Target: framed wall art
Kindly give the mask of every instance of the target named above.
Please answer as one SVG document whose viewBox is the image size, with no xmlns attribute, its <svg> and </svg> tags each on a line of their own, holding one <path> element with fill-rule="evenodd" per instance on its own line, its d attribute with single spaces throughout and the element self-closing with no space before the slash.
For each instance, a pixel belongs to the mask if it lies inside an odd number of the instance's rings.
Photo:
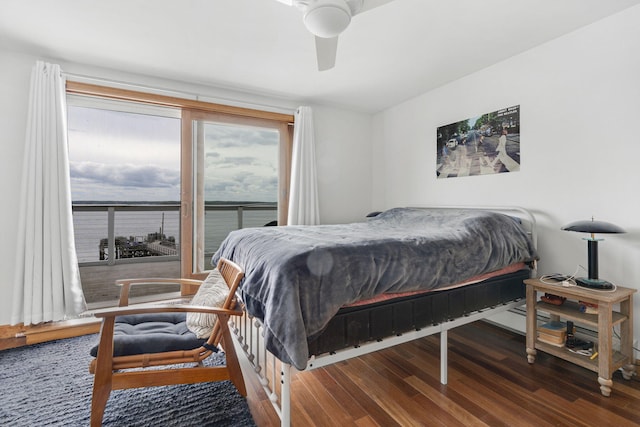
<svg viewBox="0 0 640 427">
<path fill-rule="evenodd" d="M 446 125 L 437 128 L 437 159 L 436 172 L 438 178 L 445 178 L 502 173 L 520 171 L 520 106 L 516 105 Z"/>
</svg>

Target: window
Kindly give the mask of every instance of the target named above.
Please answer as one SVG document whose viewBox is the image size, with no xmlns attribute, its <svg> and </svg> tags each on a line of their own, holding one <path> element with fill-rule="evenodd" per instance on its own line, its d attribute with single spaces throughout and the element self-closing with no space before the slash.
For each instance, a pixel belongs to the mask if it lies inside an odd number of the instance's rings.
<svg viewBox="0 0 640 427">
<path fill-rule="evenodd" d="M 143 263 L 156 262 L 153 266 L 134 274 L 140 276 L 174 276 L 203 278 L 211 268 L 210 257 L 229 231 L 239 228 L 286 222 L 293 117 L 289 115 L 207 103 L 185 99 L 72 82 L 68 82 L 70 163 L 77 248 L 82 275 L 83 266 L 99 267 L 106 271 L 107 266 L 134 269 Z M 115 278 L 133 275 L 123 271 L 114 278 L 103 272 L 101 280 L 110 286 Z M 174 273 L 163 271 L 164 266 L 172 263 Z M 113 299 L 112 295 L 100 295 L 104 299 Z M 83 288 L 87 281 L 83 274 Z"/>
</svg>

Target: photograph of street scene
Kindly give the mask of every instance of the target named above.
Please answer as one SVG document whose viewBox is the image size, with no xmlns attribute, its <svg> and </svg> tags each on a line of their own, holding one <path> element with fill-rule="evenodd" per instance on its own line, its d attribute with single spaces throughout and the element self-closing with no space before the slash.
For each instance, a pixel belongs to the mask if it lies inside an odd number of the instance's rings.
<svg viewBox="0 0 640 427">
<path fill-rule="evenodd" d="M 445 178 L 492 174 L 518 171 L 520 167 L 520 106 L 516 105 L 437 128 L 437 165 L 436 170 L 438 178 Z"/>
</svg>

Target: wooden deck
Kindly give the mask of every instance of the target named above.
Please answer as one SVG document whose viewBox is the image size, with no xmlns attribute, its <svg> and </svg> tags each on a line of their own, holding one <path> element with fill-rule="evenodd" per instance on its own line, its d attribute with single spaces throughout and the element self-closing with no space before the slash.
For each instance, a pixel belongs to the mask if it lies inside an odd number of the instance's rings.
<svg viewBox="0 0 640 427">
<path fill-rule="evenodd" d="M 83 289 L 87 303 L 92 307 L 108 305 L 118 299 L 120 288 L 114 285 L 116 279 L 147 277 L 162 277 L 175 278 L 180 277 L 180 261 L 130 263 L 113 265 L 87 266 L 80 267 L 80 272 Z M 174 293 L 179 292 L 179 286 L 150 286 L 143 289 L 133 287 L 131 293 L 132 298 L 161 293 Z"/>
</svg>

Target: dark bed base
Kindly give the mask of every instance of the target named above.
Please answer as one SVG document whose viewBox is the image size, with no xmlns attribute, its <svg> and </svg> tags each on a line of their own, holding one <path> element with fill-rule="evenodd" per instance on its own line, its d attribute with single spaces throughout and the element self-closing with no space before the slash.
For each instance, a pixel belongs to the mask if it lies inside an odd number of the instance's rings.
<svg viewBox="0 0 640 427">
<path fill-rule="evenodd" d="M 365 342 L 376 340 L 433 325 L 464 316 L 477 311 L 507 303 L 525 297 L 525 287 L 523 281 L 530 277 L 530 269 L 524 269 L 519 271 L 486 280 L 482 282 L 448 290 L 435 291 L 417 296 L 409 296 L 368 305 L 342 308 L 332 319 L 325 330 L 317 337 L 309 342 L 310 355 L 318 355 L 360 345 Z"/>
</svg>

